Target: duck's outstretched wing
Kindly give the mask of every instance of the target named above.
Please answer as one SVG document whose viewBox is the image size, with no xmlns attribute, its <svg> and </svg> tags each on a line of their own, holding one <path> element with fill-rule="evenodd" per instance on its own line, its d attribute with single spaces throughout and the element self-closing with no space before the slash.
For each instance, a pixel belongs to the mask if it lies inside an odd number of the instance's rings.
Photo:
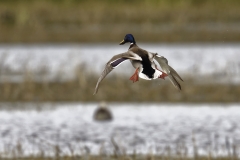
<svg viewBox="0 0 240 160">
<path fill-rule="evenodd" d="M 93 95 L 95 95 L 97 93 L 99 86 L 100 82 L 115 68 L 120 65 L 120 64 L 126 60 L 130 59 L 133 60 L 137 60 L 141 61 L 142 59 L 141 57 L 134 53 L 130 51 L 123 53 L 113 56 L 113 57 L 109 60 L 105 66 L 105 68 L 102 73 L 98 80 L 97 84 L 96 85 L 95 90 Z"/>
<path fill-rule="evenodd" d="M 183 81 L 183 80 L 177 72 L 170 66 L 169 66 L 171 74 L 175 77 L 176 77 L 180 80 Z"/>
<path fill-rule="evenodd" d="M 181 86 L 174 76 L 172 74 L 168 74 L 168 78 L 169 78 L 171 82 L 174 86 L 176 89 L 181 90 Z"/>
<path fill-rule="evenodd" d="M 181 86 L 177 80 L 178 79 L 182 81 L 184 80 L 179 76 L 179 75 L 172 67 L 168 65 L 168 61 L 165 57 L 158 55 L 156 55 L 155 58 L 160 65 L 164 73 L 165 71 L 166 75 L 167 73 L 170 80 L 175 87 L 176 88 L 179 90 L 181 90 Z"/>
</svg>

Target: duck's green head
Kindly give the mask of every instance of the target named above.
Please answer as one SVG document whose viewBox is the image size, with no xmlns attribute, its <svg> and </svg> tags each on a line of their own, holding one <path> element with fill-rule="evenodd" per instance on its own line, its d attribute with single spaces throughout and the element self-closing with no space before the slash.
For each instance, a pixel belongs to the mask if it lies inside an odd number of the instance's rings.
<svg viewBox="0 0 240 160">
<path fill-rule="evenodd" d="M 134 38 L 132 34 L 125 34 L 127 35 L 123 38 L 125 39 L 121 41 L 120 44 L 121 45 L 122 45 L 128 42 L 135 44 L 136 43 Z"/>
</svg>

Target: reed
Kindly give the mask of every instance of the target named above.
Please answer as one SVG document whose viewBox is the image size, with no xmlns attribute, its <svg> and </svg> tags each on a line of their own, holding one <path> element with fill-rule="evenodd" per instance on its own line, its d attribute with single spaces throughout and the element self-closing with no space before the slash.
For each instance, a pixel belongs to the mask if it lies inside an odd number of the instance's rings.
<svg viewBox="0 0 240 160">
<path fill-rule="evenodd" d="M 200 150 L 196 144 L 194 139 L 193 141 L 193 145 L 189 147 L 186 147 L 186 144 L 177 145 L 176 147 L 164 146 L 166 147 L 161 147 L 157 149 L 153 148 L 153 150 L 149 150 L 149 152 L 144 154 L 137 152 L 139 153 L 134 152 L 129 154 L 126 153 L 127 149 L 118 144 L 117 142 L 112 139 L 111 142 L 113 147 L 107 150 L 104 146 L 100 147 L 98 153 L 91 153 L 91 149 L 87 147 L 77 147 L 70 144 L 66 145 L 68 149 L 64 151 L 59 145 L 51 145 L 45 146 L 45 149 L 42 149 L 41 144 L 39 144 L 39 150 L 34 153 L 30 153 L 26 151 L 22 144 L 18 142 L 16 146 L 6 147 L 4 151 L 0 153 L 0 159 L 3 160 L 54 160 L 74 160 L 78 159 L 91 160 L 101 160 L 105 159 L 110 160 L 239 160 L 239 145 L 227 145 L 222 148 L 221 153 L 210 147 L 210 150 L 204 154 L 197 154 Z M 193 153 L 190 153 L 189 150 L 193 150 Z M 222 146 L 214 146 L 220 148 Z M 227 154 L 221 154 L 223 153 L 229 153 Z"/>
</svg>

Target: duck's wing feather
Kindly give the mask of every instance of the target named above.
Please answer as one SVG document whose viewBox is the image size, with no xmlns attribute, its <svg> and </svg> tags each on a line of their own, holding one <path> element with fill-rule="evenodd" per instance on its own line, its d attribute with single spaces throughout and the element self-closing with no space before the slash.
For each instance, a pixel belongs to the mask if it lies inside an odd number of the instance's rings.
<svg viewBox="0 0 240 160">
<path fill-rule="evenodd" d="M 181 86 L 174 76 L 171 74 L 169 74 L 168 77 L 170 80 L 172 84 L 173 84 L 176 89 L 181 90 Z"/>
<path fill-rule="evenodd" d="M 178 81 L 176 80 L 178 79 L 182 81 L 183 81 L 183 80 L 175 70 L 169 65 L 168 66 L 168 61 L 165 57 L 157 55 L 156 54 L 155 58 L 160 65 L 163 71 L 167 73 L 165 74 L 168 74 L 168 76 L 173 85 L 179 90 L 181 90 L 181 87 Z"/>
<path fill-rule="evenodd" d="M 98 80 L 96 85 L 95 90 L 93 94 L 94 96 L 98 91 L 99 85 L 102 80 L 115 68 L 111 67 L 111 65 L 106 64 L 105 68 Z"/>
<path fill-rule="evenodd" d="M 183 81 L 183 80 L 177 72 L 170 66 L 169 65 L 170 71 L 170 72 L 173 76 L 174 75 L 175 78 L 176 76 L 179 80 Z"/>
<path fill-rule="evenodd" d="M 95 90 L 93 95 L 95 95 L 98 91 L 99 85 L 102 80 L 115 68 L 120 65 L 120 64 L 126 60 L 130 59 L 133 60 L 137 60 L 141 61 L 142 60 L 141 57 L 134 53 L 130 51 L 123 53 L 113 56 L 113 57 L 109 60 L 105 66 L 105 68 L 102 73 L 98 80 L 97 84 L 96 85 Z"/>
</svg>

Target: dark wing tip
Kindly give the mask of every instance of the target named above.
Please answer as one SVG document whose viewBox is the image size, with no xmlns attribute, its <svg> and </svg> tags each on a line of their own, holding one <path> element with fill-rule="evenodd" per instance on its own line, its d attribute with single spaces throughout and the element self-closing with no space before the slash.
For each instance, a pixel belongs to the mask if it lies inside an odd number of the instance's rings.
<svg viewBox="0 0 240 160">
<path fill-rule="evenodd" d="M 177 74 L 177 78 L 184 82 L 182 78 Z"/>
<path fill-rule="evenodd" d="M 181 89 L 181 85 L 179 83 L 172 74 L 169 74 L 168 76 L 170 80 L 174 86 L 174 87 L 180 91 Z"/>
<path fill-rule="evenodd" d="M 93 95 L 96 95 L 98 91 L 99 82 L 98 82 L 95 88 Z"/>
</svg>

